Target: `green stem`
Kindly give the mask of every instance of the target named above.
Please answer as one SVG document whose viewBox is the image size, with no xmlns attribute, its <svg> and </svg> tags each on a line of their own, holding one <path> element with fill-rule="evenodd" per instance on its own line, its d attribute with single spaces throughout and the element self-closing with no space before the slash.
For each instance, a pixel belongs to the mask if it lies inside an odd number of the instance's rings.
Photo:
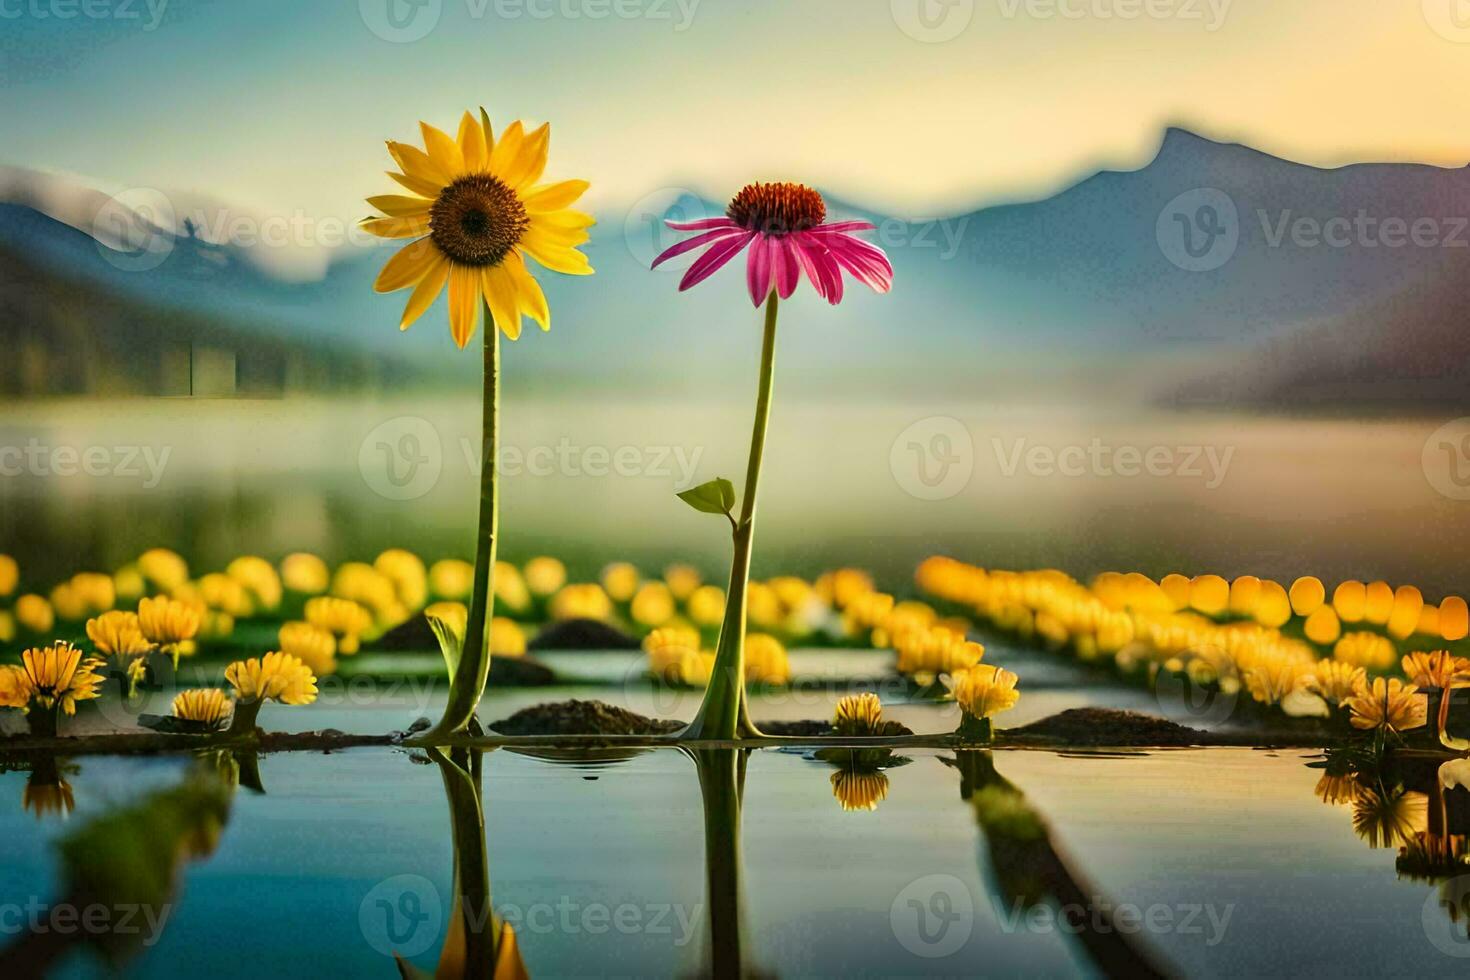
<svg viewBox="0 0 1470 980">
<path fill-rule="evenodd" d="M 482 418 L 482 438 L 483 450 L 480 479 L 480 497 L 473 592 L 461 657 L 451 682 L 443 717 L 432 734 L 456 734 L 464 731 L 474 717 L 486 684 L 491 660 L 487 636 L 493 613 L 494 579 L 499 520 L 498 500 L 499 388 L 500 354 L 499 333 L 487 303 L 485 310 Z"/>
<path fill-rule="evenodd" d="M 773 291 L 766 303 L 758 395 L 740 517 L 733 530 L 733 555 L 725 608 L 711 679 L 698 714 L 681 736 L 687 739 L 729 739 L 761 735 L 749 717 L 744 681 L 744 651 L 748 602 L 747 598 L 759 477 L 769 419 L 773 391 L 775 338 L 779 304 L 778 296 Z"/>
<path fill-rule="evenodd" d="M 690 754 L 696 764 L 700 783 L 704 821 L 707 900 L 709 913 L 708 960 L 704 974 L 716 978 L 740 978 L 752 973 L 746 961 L 743 925 L 743 886 L 741 832 L 741 815 L 747 749 L 717 749 L 713 750 L 695 750 Z"/>
</svg>

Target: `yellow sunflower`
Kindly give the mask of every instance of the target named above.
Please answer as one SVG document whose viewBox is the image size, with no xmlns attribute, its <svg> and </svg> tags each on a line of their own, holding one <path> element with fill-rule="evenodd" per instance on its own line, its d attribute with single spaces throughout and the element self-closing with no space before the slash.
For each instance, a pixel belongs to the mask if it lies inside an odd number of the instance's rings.
<svg viewBox="0 0 1470 980">
<path fill-rule="evenodd" d="M 414 287 L 399 325 L 404 330 L 432 304 L 448 282 L 450 331 L 458 347 L 465 348 L 477 328 L 480 308 L 487 305 L 496 325 L 511 341 L 519 338 L 521 317 L 527 314 L 545 330 L 550 328 L 550 312 L 541 288 L 526 266 L 526 255 L 552 271 L 585 276 L 594 271 L 577 246 L 587 242 L 593 217 L 569 208 L 590 186 L 582 179 L 540 184 L 549 148 L 549 124 L 526 133 L 520 120 L 512 123 L 495 139 L 487 114 L 481 108 L 479 121 L 466 111 L 455 138 L 426 123 L 420 123 L 425 149 L 389 140 L 387 146 L 401 170 L 388 175 L 413 194 L 369 197 L 367 201 L 383 215 L 364 220 L 363 229 L 382 238 L 415 239 L 387 262 L 374 285 L 380 293 Z"/>
</svg>

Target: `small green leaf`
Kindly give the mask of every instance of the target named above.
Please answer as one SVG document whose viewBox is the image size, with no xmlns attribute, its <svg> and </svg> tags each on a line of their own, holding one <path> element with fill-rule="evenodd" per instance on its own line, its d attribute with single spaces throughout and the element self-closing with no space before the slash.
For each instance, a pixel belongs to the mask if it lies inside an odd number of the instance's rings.
<svg viewBox="0 0 1470 980">
<path fill-rule="evenodd" d="M 726 479 L 719 478 L 678 493 L 678 497 L 694 509 L 704 513 L 728 515 L 735 505 L 735 492 L 732 482 Z"/>
</svg>

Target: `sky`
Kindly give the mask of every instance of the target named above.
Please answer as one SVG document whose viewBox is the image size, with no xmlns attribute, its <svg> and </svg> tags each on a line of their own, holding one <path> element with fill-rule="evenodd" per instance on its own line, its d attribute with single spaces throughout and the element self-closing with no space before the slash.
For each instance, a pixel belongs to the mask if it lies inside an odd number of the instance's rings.
<svg viewBox="0 0 1470 980">
<path fill-rule="evenodd" d="M 1470 159 L 1470 18 L 1455 18 L 1464 0 L 363 0 L 0 0 L 0 163 L 76 175 L 112 189 L 146 187 L 201 194 L 262 210 L 358 218 L 366 195 L 386 192 L 384 139 L 414 140 L 419 118 L 452 130 L 463 109 L 484 104 L 499 125 L 516 116 L 554 124 L 550 176 L 591 179 L 590 208 L 625 206 L 661 189 L 689 187 L 723 199 L 751 179 L 797 179 L 896 216 L 929 219 L 982 205 L 1043 197 L 1100 168 L 1131 169 L 1147 163 L 1169 123 L 1322 167 L 1375 159 L 1460 166 Z"/>
</svg>

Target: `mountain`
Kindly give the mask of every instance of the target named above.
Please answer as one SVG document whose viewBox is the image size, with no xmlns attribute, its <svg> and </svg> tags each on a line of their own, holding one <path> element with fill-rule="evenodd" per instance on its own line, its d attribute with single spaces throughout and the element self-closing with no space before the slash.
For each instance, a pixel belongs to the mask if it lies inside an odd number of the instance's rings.
<svg viewBox="0 0 1470 980">
<path fill-rule="evenodd" d="M 876 214 L 855 203 L 830 200 L 833 217 L 866 216 L 879 226 L 869 237 L 889 251 L 896 270 L 895 291 L 879 298 L 856 286 L 838 312 L 805 293 L 783 308 L 780 363 L 798 391 L 866 397 L 966 395 L 1007 400 L 1129 401 L 1174 400 L 1180 383 L 1250 359 L 1261 344 L 1286 343 L 1316 325 L 1392 315 L 1396 326 L 1382 334 L 1356 327 L 1389 352 L 1431 349 L 1435 317 L 1425 308 L 1442 277 L 1456 273 L 1461 216 L 1470 215 L 1470 171 L 1409 164 L 1359 164 L 1325 171 L 1172 127 L 1153 160 L 1137 171 L 1101 171 L 1044 200 L 1009 203 L 928 221 Z M 106 198 L 46 212 L 34 199 L 0 207 L 0 240 L 55 272 L 174 312 L 228 320 L 262 338 L 410 360 L 450 385 L 473 385 L 479 357 L 455 350 L 444 327 L 443 301 L 404 336 L 392 328 L 406 296 L 374 294 L 371 281 L 398 243 L 340 248 L 316 257 L 317 278 L 293 282 L 254 248 L 210 237 L 222 223 L 207 220 L 182 228 L 115 219 Z M 542 276 L 555 321 L 553 336 L 525 335 L 508 354 L 507 384 L 739 398 L 748 397 L 758 322 L 735 268 L 690 293 L 677 293 L 678 269 L 647 270 L 653 255 L 675 240 L 659 219 L 721 213 L 722 206 L 693 193 L 668 192 L 627 207 L 602 209 L 587 250 L 599 274 L 590 278 Z M 1218 404 L 1260 407 L 1255 394 L 1220 383 Z M 119 251 L 74 235 L 114 223 Z M 200 210 L 175 203 L 164 209 L 176 217 Z"/>
</svg>

